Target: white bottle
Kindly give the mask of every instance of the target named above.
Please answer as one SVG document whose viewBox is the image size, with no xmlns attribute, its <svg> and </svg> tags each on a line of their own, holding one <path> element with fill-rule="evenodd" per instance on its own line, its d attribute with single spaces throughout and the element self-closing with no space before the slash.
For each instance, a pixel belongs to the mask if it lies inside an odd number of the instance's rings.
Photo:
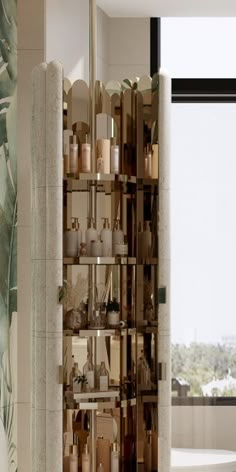
<svg viewBox="0 0 236 472">
<path fill-rule="evenodd" d="M 82 454 L 82 472 L 90 472 L 90 455 L 88 450 L 88 446 L 89 445 L 85 444 L 83 453 Z"/>
<path fill-rule="evenodd" d="M 78 472 L 78 449 L 77 445 L 71 445 L 70 447 L 69 464 L 69 472 Z"/>
<path fill-rule="evenodd" d="M 86 376 L 88 384 L 91 390 L 93 390 L 95 386 L 95 368 L 92 362 L 90 355 L 87 356 L 87 361 L 84 366 L 83 369 L 83 374 Z"/>
<path fill-rule="evenodd" d="M 102 173 L 103 175 L 104 171 L 104 162 L 103 158 L 101 154 L 98 154 L 97 157 L 97 164 L 96 162 L 97 166 L 96 164 L 97 170 L 96 168 L 97 172 L 98 173 Z"/>
<path fill-rule="evenodd" d="M 99 156 L 99 158 L 103 159 L 104 165 L 104 173 L 109 174 L 110 174 L 110 139 L 101 138 L 103 139 L 98 139 L 96 144 L 97 156 Z"/>
<path fill-rule="evenodd" d="M 105 257 L 111 257 L 112 255 L 112 232 L 110 228 L 109 219 L 104 217 L 105 218 L 101 218 L 104 220 L 103 228 L 101 232 L 102 250 L 102 256 Z"/>
<path fill-rule="evenodd" d="M 142 256 L 145 260 L 145 258 L 150 258 L 151 256 L 152 235 L 152 234 L 150 230 L 150 221 L 144 221 L 144 230 L 142 234 Z"/>
<path fill-rule="evenodd" d="M 116 141 L 115 138 L 112 138 L 111 142 L 112 142 L 110 154 L 110 172 L 113 174 L 119 174 L 119 147 L 120 146 L 116 145 Z"/>
<path fill-rule="evenodd" d="M 112 445 L 111 456 L 111 472 L 119 472 L 119 454 L 118 450 L 117 443 L 114 442 Z"/>
<path fill-rule="evenodd" d="M 114 222 L 113 239 L 113 253 L 114 257 L 116 254 L 115 247 L 116 249 L 116 244 L 123 243 L 124 243 L 124 234 L 120 227 L 120 221 L 119 219 L 115 219 Z"/>
<path fill-rule="evenodd" d="M 84 142 L 81 146 L 81 172 L 88 173 L 92 172 L 91 171 L 91 146 L 88 142 L 88 136 L 86 133 L 85 140 L 85 144 Z"/>
<path fill-rule="evenodd" d="M 95 225 L 94 219 L 92 218 L 88 218 L 88 228 L 86 231 L 86 240 L 87 256 L 90 257 L 91 255 L 91 241 L 97 241 L 98 237 L 97 231 Z"/>
<path fill-rule="evenodd" d="M 90 246 L 90 252 L 92 257 L 102 257 L 103 247 L 102 241 L 98 238 L 98 240 L 97 241 L 93 240 L 91 241 Z"/>
<path fill-rule="evenodd" d="M 70 159 L 69 157 L 70 163 L 70 172 L 76 174 L 78 173 L 79 167 L 78 152 L 78 148 L 77 137 L 75 133 L 73 136 L 73 141 L 74 142 L 70 143 Z"/>
<path fill-rule="evenodd" d="M 99 390 L 102 391 L 108 391 L 109 383 L 109 374 L 105 366 L 105 362 L 101 362 L 101 364 L 98 372 L 99 384 Z"/>
<path fill-rule="evenodd" d="M 71 218 L 72 220 L 72 228 L 67 230 L 64 234 L 64 245 L 65 255 L 68 257 L 77 257 L 79 248 L 78 245 L 78 218 Z"/>
</svg>

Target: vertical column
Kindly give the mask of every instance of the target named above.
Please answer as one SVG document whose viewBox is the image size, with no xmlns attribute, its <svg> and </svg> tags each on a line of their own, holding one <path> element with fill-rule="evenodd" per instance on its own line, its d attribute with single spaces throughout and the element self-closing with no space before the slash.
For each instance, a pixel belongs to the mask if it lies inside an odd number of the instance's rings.
<svg viewBox="0 0 236 472">
<path fill-rule="evenodd" d="M 57 62 L 52 62 L 47 66 L 46 89 L 46 208 L 46 313 L 46 429 L 47 434 L 46 449 L 46 472 L 62 471 L 63 443 L 63 433 L 62 424 L 63 412 L 62 385 L 59 385 L 58 367 L 62 365 L 63 347 L 62 306 L 58 303 L 58 287 L 62 285 L 63 279 L 63 246 L 62 242 L 63 228 L 63 189 L 62 170 L 63 156 L 62 152 L 63 106 L 62 86 L 63 80 L 63 72 L 62 65 Z"/>
<path fill-rule="evenodd" d="M 171 468 L 170 460 L 171 454 L 171 370 L 170 305 L 170 211 L 169 207 L 170 193 L 170 120 L 171 98 L 171 80 L 161 68 L 159 76 L 159 225 L 158 230 L 159 252 L 158 282 L 159 296 L 159 310 L 158 314 L 159 324 L 158 353 L 158 362 L 162 364 L 164 375 L 158 386 L 158 470 L 161 472 L 169 472 Z"/>
<path fill-rule="evenodd" d="M 32 471 L 46 471 L 46 360 L 46 253 L 46 160 L 45 156 L 46 146 L 46 130 L 45 126 L 46 110 L 46 76 L 47 64 L 41 64 L 34 68 L 32 75 L 32 131 L 31 135 L 32 165 Z"/>
</svg>

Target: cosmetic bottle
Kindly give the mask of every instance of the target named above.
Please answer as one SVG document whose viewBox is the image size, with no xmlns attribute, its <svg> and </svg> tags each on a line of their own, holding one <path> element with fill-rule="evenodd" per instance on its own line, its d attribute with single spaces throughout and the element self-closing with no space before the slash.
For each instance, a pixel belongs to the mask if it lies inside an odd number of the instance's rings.
<svg viewBox="0 0 236 472">
<path fill-rule="evenodd" d="M 81 172 L 88 173 L 92 172 L 91 171 L 91 146 L 88 142 L 88 136 L 86 133 L 85 140 L 85 144 L 84 142 L 81 146 Z"/>
<path fill-rule="evenodd" d="M 97 232 L 95 225 L 95 222 L 93 218 L 88 218 L 88 228 L 86 231 L 86 240 L 87 256 L 91 257 L 91 241 L 97 241 L 98 237 Z"/>
<path fill-rule="evenodd" d="M 147 431 L 147 433 L 144 445 L 144 468 L 145 472 L 151 472 L 152 470 L 152 431 Z"/>
<path fill-rule="evenodd" d="M 78 242 L 79 244 L 79 239 L 81 236 L 81 232 L 79 232 L 79 229 L 78 218 L 71 218 L 72 222 L 72 228 L 67 230 L 64 234 L 64 245 L 65 253 L 67 257 L 77 257 L 78 255 L 79 249 Z"/>
<path fill-rule="evenodd" d="M 94 257 L 101 257 L 103 252 L 103 244 L 99 237 L 97 241 L 92 240 L 90 244 L 90 248 L 91 256 Z"/>
<path fill-rule="evenodd" d="M 98 467 L 97 468 L 97 472 L 104 472 L 104 469 L 102 463 L 99 463 Z"/>
<path fill-rule="evenodd" d="M 121 229 L 120 225 L 120 221 L 119 219 L 115 219 L 114 222 L 113 238 L 113 253 L 114 257 L 116 254 L 115 250 L 116 246 L 116 244 L 123 243 L 124 243 L 124 235 L 122 230 Z"/>
<path fill-rule="evenodd" d="M 104 171 L 104 160 L 101 154 L 99 152 L 97 155 L 96 168 L 97 166 L 97 173 L 102 173 L 103 175 Z"/>
<path fill-rule="evenodd" d="M 109 383 L 109 374 L 105 366 L 105 362 L 101 362 L 101 364 L 98 372 L 99 386 L 99 390 L 102 391 L 108 391 Z"/>
<path fill-rule="evenodd" d="M 77 445 L 71 445 L 70 447 L 69 464 L 69 471 L 72 472 L 78 472 L 78 449 Z"/>
<path fill-rule="evenodd" d="M 112 445 L 111 456 L 111 472 L 119 472 L 119 454 L 117 444 L 115 441 Z"/>
<path fill-rule="evenodd" d="M 85 364 L 83 368 L 83 374 L 86 376 L 88 384 L 90 389 L 93 390 L 95 386 L 95 368 L 92 362 L 92 360 L 89 354 L 88 354 L 87 358 L 87 362 Z"/>
<path fill-rule="evenodd" d="M 116 139 L 115 138 L 111 138 L 111 142 L 110 159 L 110 172 L 113 174 L 119 174 L 119 147 L 116 143 Z"/>
<path fill-rule="evenodd" d="M 78 147 L 78 146 L 76 133 L 75 135 L 74 133 L 72 143 L 70 143 L 70 172 L 76 174 L 78 173 L 79 167 Z"/>
<path fill-rule="evenodd" d="M 115 255 L 120 256 L 128 256 L 128 249 L 127 236 L 124 236 L 124 242 L 122 243 L 116 243 L 115 246 Z"/>
<path fill-rule="evenodd" d="M 111 468 L 110 461 L 111 457 L 110 446 L 110 440 L 102 437 L 98 437 L 97 440 L 96 454 L 97 464 L 102 464 L 104 472 L 111 472 Z"/>
<path fill-rule="evenodd" d="M 152 147 L 152 178 L 154 179 L 158 179 L 158 144 L 153 144 Z"/>
<path fill-rule="evenodd" d="M 110 174 L 110 139 L 106 139 L 104 138 L 102 139 L 98 139 L 96 144 L 97 156 L 99 156 L 99 158 L 103 160 L 104 166 L 104 173 L 109 174 Z"/>
<path fill-rule="evenodd" d="M 152 238 L 152 234 L 150 228 L 150 221 L 144 221 L 144 230 L 142 234 L 142 255 L 144 259 L 152 257 L 151 256 L 151 252 Z"/>
<path fill-rule="evenodd" d="M 85 443 L 84 449 L 82 455 L 82 472 L 90 472 L 90 456 L 87 443 L 86 445 Z"/>
<path fill-rule="evenodd" d="M 102 251 L 102 256 L 105 257 L 111 257 L 112 255 L 112 232 L 110 228 L 109 219 L 104 217 L 105 218 L 101 218 L 104 220 L 103 227 L 102 231 L 101 231 Z"/>
<path fill-rule="evenodd" d="M 63 135 L 63 144 L 64 152 L 63 150 L 64 164 L 64 176 L 65 176 L 70 173 L 70 137 L 73 136 L 73 131 L 71 130 L 64 130 Z"/>
</svg>

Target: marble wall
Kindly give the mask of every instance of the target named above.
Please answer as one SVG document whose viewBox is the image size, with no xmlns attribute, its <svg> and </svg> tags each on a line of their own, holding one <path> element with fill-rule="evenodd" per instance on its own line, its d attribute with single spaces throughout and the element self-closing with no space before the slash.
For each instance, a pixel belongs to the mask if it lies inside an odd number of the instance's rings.
<svg viewBox="0 0 236 472">
<path fill-rule="evenodd" d="M 17 180 L 16 125 L 16 94 L 17 72 L 16 48 L 17 40 L 17 16 L 16 1 L 1 0 L 0 5 L 0 127 L 0 468 L 1 472 L 15 472 L 17 468 L 17 447 L 16 434 L 17 416 L 16 411 L 17 407 L 16 400 L 16 359 L 15 355 L 16 349 L 17 297 Z"/>
</svg>

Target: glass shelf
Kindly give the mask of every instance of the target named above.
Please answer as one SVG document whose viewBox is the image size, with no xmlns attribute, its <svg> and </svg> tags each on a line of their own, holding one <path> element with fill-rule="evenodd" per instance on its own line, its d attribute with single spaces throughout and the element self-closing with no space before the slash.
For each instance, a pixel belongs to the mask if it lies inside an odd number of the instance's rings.
<svg viewBox="0 0 236 472">
<path fill-rule="evenodd" d="M 158 185 L 158 179 L 146 178 L 133 176 L 129 176 L 126 174 L 116 174 L 94 173 L 80 173 L 76 174 L 70 173 L 63 177 L 64 182 L 70 182 L 74 180 L 78 180 L 88 182 L 117 182 L 134 184 L 141 183 L 145 185 Z"/>
<path fill-rule="evenodd" d="M 111 257 L 93 257 L 83 256 L 81 257 L 75 257 L 73 258 L 69 257 L 65 257 L 63 260 L 64 265 L 136 265 L 136 258 L 132 257 L 119 256 Z"/>
<path fill-rule="evenodd" d="M 81 338 L 100 337 L 101 337 L 123 336 L 136 334 L 136 328 L 108 328 L 106 329 L 82 329 L 78 332 L 80 333 L 75 333 L 71 330 L 64 330 L 63 334 L 66 336 L 77 337 Z"/>
<path fill-rule="evenodd" d="M 64 257 L 63 261 L 64 265 L 143 265 L 158 265 L 158 258 L 148 258 L 141 261 L 139 263 L 135 257 L 120 256 L 110 257 L 93 257 L 84 256 L 80 257 Z"/>
<path fill-rule="evenodd" d="M 73 395 L 74 401 L 79 402 L 83 400 L 88 400 L 105 399 L 110 398 L 116 399 L 120 397 L 120 393 L 119 390 L 109 390 L 107 391 L 99 391 L 89 392 L 73 393 Z"/>
<path fill-rule="evenodd" d="M 119 401 L 120 400 L 106 401 L 89 401 L 91 402 L 86 401 L 76 402 L 76 410 L 77 408 L 81 410 L 92 410 L 101 411 L 109 409 L 122 408 L 126 408 L 130 406 L 136 406 L 136 398 L 132 398 L 132 399 L 123 400 Z M 75 408 L 67 408 L 67 410 L 71 410 L 70 409 L 74 410 Z"/>
</svg>

